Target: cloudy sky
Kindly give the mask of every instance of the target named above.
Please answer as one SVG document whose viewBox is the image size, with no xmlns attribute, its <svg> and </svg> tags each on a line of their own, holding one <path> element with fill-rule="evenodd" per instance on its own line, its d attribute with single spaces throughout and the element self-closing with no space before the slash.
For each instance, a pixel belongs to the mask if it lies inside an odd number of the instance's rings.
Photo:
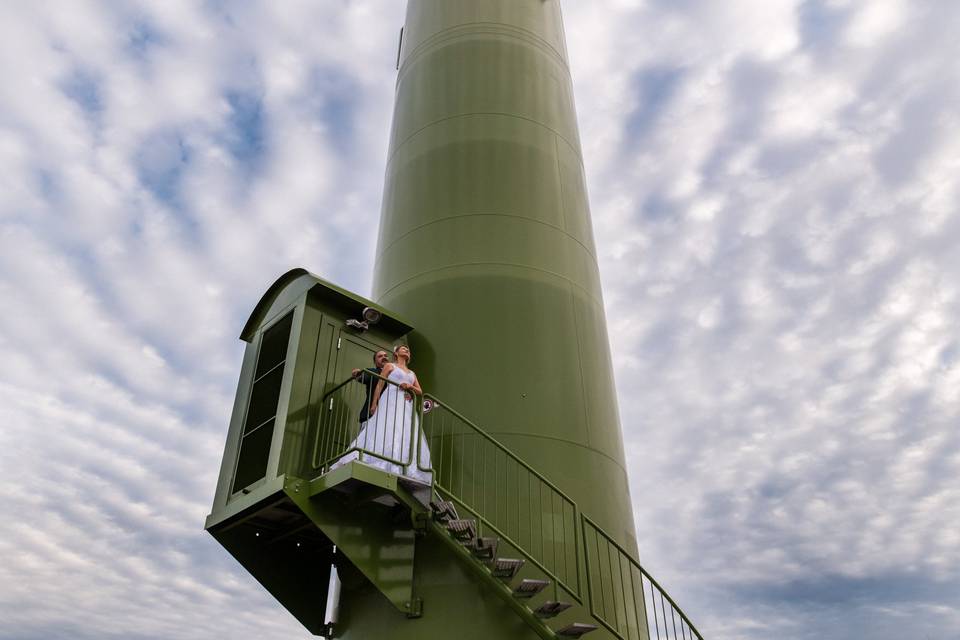
<svg viewBox="0 0 960 640">
<path fill-rule="evenodd" d="M 679 601 L 710 640 L 960 638 L 960 112 L 960 4 L 951 0 L 566 0 L 566 23 L 629 462 L 641 560 Z M 211 502 L 243 347 L 236 335 L 261 292 L 286 269 L 299 265 L 362 294 L 369 294 L 395 74 L 394 63 L 404 3 L 399 0 L 9 2 L 0 4 L 0 558 L 0 639 L 202 639 L 253 635 L 270 640 L 309 638 L 201 529 Z"/>
</svg>

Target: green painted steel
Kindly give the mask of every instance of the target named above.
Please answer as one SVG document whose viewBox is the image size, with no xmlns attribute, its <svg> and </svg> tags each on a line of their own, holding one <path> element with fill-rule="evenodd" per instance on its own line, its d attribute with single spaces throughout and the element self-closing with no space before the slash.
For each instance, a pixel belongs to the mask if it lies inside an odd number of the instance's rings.
<svg viewBox="0 0 960 640">
<path fill-rule="evenodd" d="M 323 602 L 330 562 L 337 565 L 354 618 L 334 625 L 336 637 L 373 621 L 387 622 L 390 615 L 361 608 L 371 587 L 394 606 L 395 613 L 412 619 L 423 616 L 422 589 L 429 587 L 435 552 L 455 560 L 484 585 L 484 594 L 493 594 L 542 639 L 554 640 L 556 631 L 573 621 L 594 628 L 591 637 L 622 640 L 702 638 L 678 606 L 632 556 L 584 514 L 572 500 L 529 465 L 442 400 L 425 393 L 424 409 L 415 413 L 430 435 L 428 447 L 414 447 L 412 433 L 400 457 L 434 473 L 433 489 L 447 502 L 433 502 L 428 510 L 424 487 L 394 474 L 354 461 L 306 479 L 284 474 L 240 496 L 208 519 L 208 529 L 261 583 L 311 631 L 328 635 L 315 602 Z M 335 398 L 356 383 L 351 376 L 329 390 L 318 405 L 336 417 Z M 534 600 L 516 598 L 513 588 L 531 581 L 543 581 L 545 590 Z M 338 434 L 347 423 L 319 419 L 317 437 Z M 508 557 L 520 564 L 508 579 L 495 564 Z M 381 456 L 379 444 L 368 441 L 370 455 Z M 469 534 L 464 538 L 460 524 L 469 522 Z M 355 418 L 356 406 L 344 415 Z M 343 437 L 342 452 L 350 446 Z"/>
<path fill-rule="evenodd" d="M 372 353 L 379 349 L 388 350 L 412 328 L 408 323 L 372 302 L 325 281 L 301 269 L 293 269 L 279 278 L 267 291 L 256 306 L 240 337 L 247 343 L 212 511 L 214 515 L 228 513 L 238 505 L 250 503 L 260 493 L 258 489 L 283 474 L 308 478 L 317 475 L 312 460 L 321 398 L 334 382 L 343 379 L 353 367 L 370 367 Z M 259 443 L 268 454 L 261 477 L 244 486 L 236 486 L 235 477 L 242 448 L 247 417 L 253 410 L 257 371 L 264 339 L 272 327 L 288 317 L 292 319 L 289 342 L 284 356 L 278 398 L 264 415 L 276 415 L 270 436 Z M 345 326 L 345 320 L 359 318 L 364 307 L 374 307 L 383 314 L 381 320 L 367 331 L 359 332 Z"/>
<path fill-rule="evenodd" d="M 608 341 L 559 2 L 555 0 L 410 0 L 404 33 L 375 274 L 374 299 L 408 318 L 417 328 L 410 340 L 423 387 L 448 401 L 566 492 L 621 545 L 635 552 L 634 529 Z"/>
<path fill-rule="evenodd" d="M 636 557 L 634 530 L 604 311 L 559 0 L 409 0 L 404 29 L 374 280 L 374 299 L 412 322 L 413 363 L 425 389 L 450 402 L 562 491 L 619 546 Z M 417 590 L 424 600 L 424 616 L 410 625 L 391 626 L 388 602 L 345 592 L 343 638 L 534 638 L 536 634 L 461 567 L 443 560 L 441 549 L 422 554 L 418 550 Z M 483 483 L 492 496 L 497 484 Z M 464 450 L 453 455 L 463 463 Z M 605 637 L 602 629 L 589 637 Z"/>
<path fill-rule="evenodd" d="M 380 591 L 399 613 L 410 614 L 415 597 L 413 583 L 416 535 L 409 518 L 399 518 L 396 510 L 384 508 L 383 499 L 388 496 L 390 503 L 402 505 L 405 492 L 398 485 L 396 476 L 355 463 L 351 463 L 312 483 L 296 484 L 292 499 L 298 506 L 350 562 L 352 566 Z M 301 567 L 302 571 L 309 572 L 309 568 Z M 401 509 L 410 509 L 406 504 Z"/>
<path fill-rule="evenodd" d="M 241 336 L 248 343 L 208 530 L 314 634 L 327 633 L 322 612 L 332 557 L 344 583 L 333 637 L 351 639 L 551 639 L 567 624 L 594 625 L 590 640 L 701 637 L 673 601 L 639 565 L 596 256 L 587 198 L 559 0 L 409 0 L 399 59 L 399 72 L 374 282 L 377 305 L 297 269 L 281 277 L 257 304 Z M 348 380 L 352 369 L 369 366 L 373 351 L 406 340 L 431 410 L 416 408 L 427 439 L 390 453 L 358 442 L 363 390 Z M 348 449 L 361 458 L 412 461 L 433 473 L 433 489 L 497 552 L 484 562 L 480 541 L 461 538 L 440 513 L 428 514 L 422 493 L 394 475 L 359 464 L 332 465 Z M 512 591 L 523 581 L 539 582 L 544 591 L 528 601 Z M 356 327 L 365 307 L 375 307 L 384 317 L 368 329 Z M 546 622 L 536 607 L 559 600 L 567 610 Z M 498 576 L 494 560 L 523 565 L 509 580 Z M 307 549 L 312 562 L 297 561 Z"/>
<path fill-rule="evenodd" d="M 642 640 L 653 638 L 702 638 L 683 611 L 625 548 L 618 544 L 568 496 L 533 467 L 441 399 L 427 393 L 413 411 L 429 437 L 416 441 L 414 432 L 400 437 L 388 421 L 377 426 L 372 437 L 355 440 L 347 435 L 365 397 L 352 375 L 326 392 L 321 403 L 329 419 L 319 421 L 318 442 L 328 442 L 314 466 L 325 473 L 310 481 L 307 495 L 329 497 L 331 488 L 346 489 L 353 506 L 338 510 L 328 504 L 310 517 L 364 576 L 404 614 L 407 604 L 423 603 L 411 581 L 429 585 L 424 556 L 407 555 L 403 583 L 392 563 L 383 564 L 383 557 L 401 558 L 396 547 L 407 532 L 407 546 L 414 531 L 439 537 L 458 559 L 538 635 L 553 640 L 555 631 L 572 622 L 594 627 L 591 638 Z M 434 501 L 427 515 L 428 487 L 366 465 L 379 461 L 432 472 Z M 406 511 L 379 515 L 365 507 L 371 496 L 382 496 L 386 490 L 410 510 L 409 524 L 394 526 Z M 511 590 L 523 581 L 544 581 L 541 595 L 535 600 L 519 600 Z M 515 574 L 506 579 L 494 571 L 496 562 L 520 563 Z M 360 459 L 343 468 L 333 463 L 354 450 Z M 349 599 L 355 601 L 360 583 L 347 589 Z M 549 608 L 541 618 L 536 611 L 542 604 Z M 347 530 L 351 544 L 338 542 Z M 389 577 L 386 583 L 380 577 L 383 570 Z M 309 506 L 302 506 L 303 513 L 312 513 Z"/>
</svg>

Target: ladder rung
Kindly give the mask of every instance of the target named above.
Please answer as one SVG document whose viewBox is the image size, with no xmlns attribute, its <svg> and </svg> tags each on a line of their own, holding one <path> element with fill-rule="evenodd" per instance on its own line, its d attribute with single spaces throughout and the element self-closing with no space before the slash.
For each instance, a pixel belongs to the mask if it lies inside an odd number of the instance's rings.
<svg viewBox="0 0 960 640">
<path fill-rule="evenodd" d="M 553 601 L 548 601 L 539 606 L 534 612 L 537 617 L 545 619 L 554 617 L 571 607 L 572 603 Z"/>
<path fill-rule="evenodd" d="M 597 629 L 599 627 L 589 624 L 577 623 L 573 623 L 555 632 L 559 637 L 569 638 L 579 638 L 583 635 Z"/>
<path fill-rule="evenodd" d="M 453 519 L 446 522 L 446 527 L 460 542 L 472 542 L 476 535 L 476 520 Z"/>
<path fill-rule="evenodd" d="M 511 579 L 516 576 L 525 563 L 524 559 L 499 558 L 492 563 L 491 571 L 494 577 L 506 580 Z"/>
<path fill-rule="evenodd" d="M 520 598 L 530 598 L 536 595 L 551 584 L 548 580 L 532 579 L 524 579 L 513 589 L 513 596 Z"/>
</svg>

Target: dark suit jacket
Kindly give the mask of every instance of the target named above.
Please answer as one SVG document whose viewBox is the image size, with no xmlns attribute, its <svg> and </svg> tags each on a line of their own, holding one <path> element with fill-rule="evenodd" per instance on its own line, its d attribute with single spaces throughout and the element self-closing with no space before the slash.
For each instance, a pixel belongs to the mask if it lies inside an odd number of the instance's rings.
<svg viewBox="0 0 960 640">
<path fill-rule="evenodd" d="M 371 367 L 363 370 L 357 380 L 367 389 L 365 395 L 366 401 L 359 414 L 359 422 L 364 422 L 368 420 L 369 416 L 369 408 L 372 401 L 376 385 L 379 380 L 375 375 L 370 375 L 370 372 L 377 375 L 381 375 L 382 369 Z"/>
</svg>

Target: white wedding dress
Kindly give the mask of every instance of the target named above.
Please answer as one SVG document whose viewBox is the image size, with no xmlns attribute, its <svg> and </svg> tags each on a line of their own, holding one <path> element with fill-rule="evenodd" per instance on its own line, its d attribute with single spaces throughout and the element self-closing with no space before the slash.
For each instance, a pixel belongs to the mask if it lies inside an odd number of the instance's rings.
<svg viewBox="0 0 960 640">
<path fill-rule="evenodd" d="M 331 466 L 331 470 L 352 461 L 360 460 L 364 464 L 426 484 L 431 484 L 431 472 L 421 471 L 417 463 L 417 444 L 420 448 L 420 466 L 429 469 L 431 465 L 427 442 L 420 428 L 419 419 L 413 402 L 396 384 L 412 384 L 417 379 L 413 372 L 394 367 L 386 378 L 395 384 L 385 384 L 377 406 L 376 413 L 363 423 L 357 437 L 346 449 L 351 449 L 355 447 L 394 460 L 410 462 L 406 466 L 364 453 L 361 460 L 360 451 L 352 451 Z"/>
</svg>

